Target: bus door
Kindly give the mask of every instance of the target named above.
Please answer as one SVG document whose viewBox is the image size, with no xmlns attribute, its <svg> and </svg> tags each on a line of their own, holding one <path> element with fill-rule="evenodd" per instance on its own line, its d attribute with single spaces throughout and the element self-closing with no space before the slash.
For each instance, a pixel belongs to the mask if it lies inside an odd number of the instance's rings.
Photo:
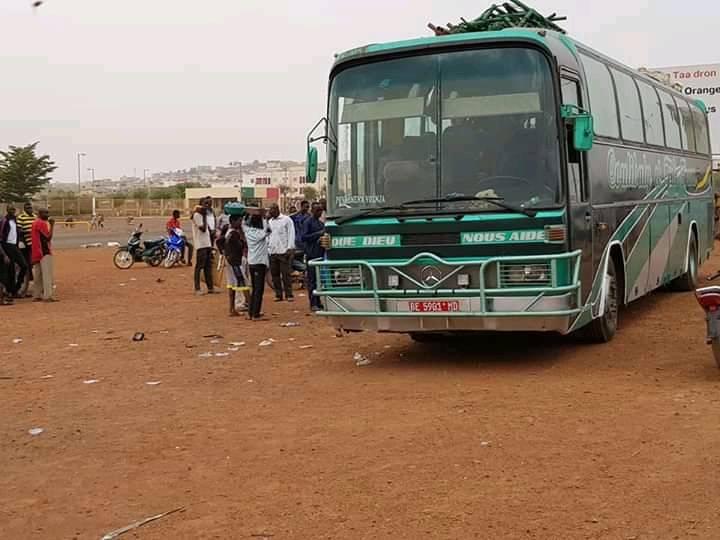
<svg viewBox="0 0 720 540">
<path fill-rule="evenodd" d="M 576 151 L 573 144 L 572 127 L 569 122 L 564 125 L 565 141 L 565 154 L 564 159 L 566 163 L 568 183 L 567 191 L 568 207 L 568 231 L 572 250 L 582 250 L 582 266 L 581 271 L 582 295 L 584 300 L 590 291 L 594 275 L 593 261 L 592 212 L 589 202 L 589 193 L 587 173 L 587 159 L 585 154 Z M 564 105 L 575 105 L 582 108 L 582 97 L 578 76 L 573 73 L 563 71 L 561 78 L 562 101 Z"/>
</svg>

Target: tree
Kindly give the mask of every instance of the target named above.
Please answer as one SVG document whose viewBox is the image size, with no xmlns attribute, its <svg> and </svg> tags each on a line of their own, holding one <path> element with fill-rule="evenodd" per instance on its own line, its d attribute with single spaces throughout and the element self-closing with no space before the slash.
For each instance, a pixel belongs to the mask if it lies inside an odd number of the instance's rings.
<svg viewBox="0 0 720 540">
<path fill-rule="evenodd" d="M 312 201 L 316 201 L 318 197 L 318 193 L 317 189 L 312 186 L 307 186 L 303 188 L 303 196 L 305 200 L 312 202 Z"/>
<path fill-rule="evenodd" d="M 0 151 L 0 199 L 9 202 L 26 200 L 44 189 L 50 180 L 50 174 L 58 168 L 48 155 L 36 156 L 37 142 L 24 147 L 12 146 L 6 151 Z"/>
</svg>

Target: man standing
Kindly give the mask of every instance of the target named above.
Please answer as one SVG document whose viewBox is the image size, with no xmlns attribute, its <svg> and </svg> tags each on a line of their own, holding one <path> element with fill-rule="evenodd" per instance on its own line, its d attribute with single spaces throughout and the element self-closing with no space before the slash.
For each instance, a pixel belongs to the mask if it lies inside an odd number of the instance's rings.
<svg viewBox="0 0 720 540">
<path fill-rule="evenodd" d="M 47 209 L 41 209 L 39 212 L 39 219 L 35 220 L 31 228 L 32 248 L 32 257 L 34 280 L 34 301 L 57 302 L 53 295 L 53 262 L 51 244 L 54 228 L 54 219 L 49 219 L 49 213 Z"/>
<path fill-rule="evenodd" d="M 293 221 L 295 230 L 295 248 L 300 254 L 304 253 L 304 246 L 302 240 L 302 232 L 304 223 L 310 216 L 310 204 L 307 200 L 303 200 L 300 205 L 300 210 L 294 214 L 290 216 Z"/>
<path fill-rule="evenodd" d="M 317 288 L 317 272 L 316 268 L 311 268 L 308 262 L 314 259 L 322 259 L 325 255 L 325 250 L 321 244 L 321 239 L 325 232 L 325 225 L 321 220 L 324 210 L 321 204 L 317 203 L 313 203 L 310 217 L 304 223 L 302 238 L 305 246 L 305 253 L 308 264 L 306 270 L 307 291 L 310 301 L 310 306 L 312 311 L 321 311 L 323 308 L 320 298 L 312 294 Z"/>
<path fill-rule="evenodd" d="M 269 211 L 270 217 L 268 225 L 271 232 L 269 240 L 270 269 L 277 302 L 283 301 L 283 291 L 289 303 L 294 300 L 291 277 L 291 265 L 294 257 L 295 241 L 295 230 L 293 221 L 288 216 L 281 214 L 278 204 L 271 204 Z"/>
<path fill-rule="evenodd" d="M 192 217 L 192 224 L 193 242 L 196 252 L 196 265 L 194 271 L 194 283 L 195 293 L 198 297 L 203 294 L 200 285 L 200 276 L 202 271 L 204 274 L 208 294 L 215 294 L 220 292 L 215 290 L 213 285 L 212 262 L 212 243 L 211 230 L 208 218 L 208 207 L 205 200 L 201 200 L 201 205 L 195 208 Z"/>
<path fill-rule="evenodd" d="M 13 296 L 18 297 L 24 283 L 29 268 L 26 260 L 18 245 L 23 241 L 23 235 L 22 228 L 17 225 L 16 218 L 16 210 L 13 206 L 7 205 L 6 215 L 0 222 L 0 242 L 4 251 L 6 256 L 10 259 L 9 270 L 10 284 L 8 292 Z M 16 267 L 19 271 L 16 273 Z"/>
<path fill-rule="evenodd" d="M 17 223 L 22 230 L 23 234 L 25 247 L 23 248 L 23 252 L 25 255 L 29 266 L 31 266 L 31 247 L 32 243 L 31 238 L 31 233 L 32 225 L 37 218 L 33 211 L 32 203 L 28 201 L 24 205 L 23 212 L 18 215 L 16 219 Z"/>
</svg>

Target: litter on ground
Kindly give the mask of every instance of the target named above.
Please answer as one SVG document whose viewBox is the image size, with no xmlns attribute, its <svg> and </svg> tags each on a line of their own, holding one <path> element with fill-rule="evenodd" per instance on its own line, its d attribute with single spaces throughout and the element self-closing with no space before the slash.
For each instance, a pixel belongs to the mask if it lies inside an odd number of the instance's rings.
<svg viewBox="0 0 720 540">
<path fill-rule="evenodd" d="M 89 385 L 91 384 L 95 384 L 101 381 L 97 380 L 98 379 L 88 379 L 90 380 L 85 380 L 84 379 L 83 384 Z"/>
<path fill-rule="evenodd" d="M 39 435 L 44 432 L 44 429 L 42 428 L 33 428 L 27 431 L 31 436 L 35 436 Z"/>
</svg>

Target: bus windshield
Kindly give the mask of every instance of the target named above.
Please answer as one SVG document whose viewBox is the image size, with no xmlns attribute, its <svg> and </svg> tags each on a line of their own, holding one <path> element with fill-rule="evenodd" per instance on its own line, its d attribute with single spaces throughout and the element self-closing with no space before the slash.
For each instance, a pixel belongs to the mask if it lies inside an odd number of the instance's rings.
<svg viewBox="0 0 720 540">
<path fill-rule="evenodd" d="M 333 214 L 340 215 L 361 209 L 397 205 L 407 200 L 446 197 L 498 197 L 515 206 L 551 207 L 561 203 L 559 147 L 551 70 L 545 55 L 533 49 L 514 47 L 463 51 L 392 59 L 350 67 L 340 72 L 331 83 L 330 120 L 334 141 L 329 152 L 329 205 Z"/>
</svg>

